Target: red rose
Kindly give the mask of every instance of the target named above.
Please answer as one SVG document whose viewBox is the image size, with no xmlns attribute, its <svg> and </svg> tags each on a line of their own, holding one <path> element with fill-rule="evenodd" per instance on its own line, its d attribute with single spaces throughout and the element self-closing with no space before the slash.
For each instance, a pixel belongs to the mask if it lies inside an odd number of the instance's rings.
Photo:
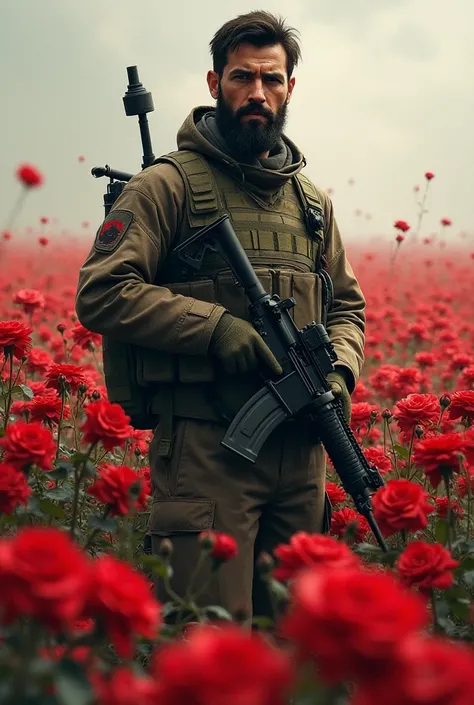
<svg viewBox="0 0 474 705">
<path fill-rule="evenodd" d="M 340 504 L 344 503 L 348 498 L 348 497 L 344 489 L 334 482 L 326 482 L 325 489 L 331 503 L 332 507 L 336 507 Z"/>
<path fill-rule="evenodd" d="M 469 466 L 474 466 L 474 428 L 470 427 L 464 434 L 462 442 L 462 451 L 466 457 L 466 461 Z"/>
<path fill-rule="evenodd" d="M 31 346 L 31 339 L 32 329 L 17 321 L 0 321 L 0 350 L 5 349 L 13 348 L 13 356 L 19 361 L 27 352 Z"/>
<path fill-rule="evenodd" d="M 309 566 L 338 570 L 345 568 L 356 568 L 360 563 L 359 558 L 353 553 L 347 545 L 328 536 L 317 534 L 310 534 L 302 531 L 294 534 L 291 538 L 289 544 L 281 544 L 275 548 L 274 554 L 280 563 L 273 573 L 276 580 L 285 581 L 294 578 L 300 570 Z"/>
<path fill-rule="evenodd" d="M 389 536 L 401 530 L 412 532 L 425 529 L 428 523 L 428 514 L 434 511 L 434 506 L 428 502 L 429 496 L 420 485 L 405 479 L 391 479 L 385 485 L 377 490 L 372 499 L 374 516 L 383 534 Z"/>
<path fill-rule="evenodd" d="M 0 598 L 0 610 L 3 614 L 3 619 L 8 623 L 20 616 L 30 616 L 53 629 L 70 629 L 76 620 L 81 616 L 90 580 L 90 570 L 89 563 L 82 551 L 70 539 L 67 534 L 57 529 L 48 527 L 23 528 L 15 538 L 0 541 L 0 580 L 2 587 Z"/>
<path fill-rule="evenodd" d="M 450 552 L 438 543 L 431 544 L 421 541 L 412 541 L 404 550 L 398 559 L 396 564 L 398 572 L 402 580 L 408 587 L 417 586 L 422 592 L 429 591 L 434 588 L 447 589 L 453 585 L 453 578 L 452 571 L 459 565 L 458 561 L 454 560 Z"/>
<path fill-rule="evenodd" d="M 102 624 L 120 656 L 127 659 L 133 655 L 135 634 L 151 639 L 156 637 L 160 621 L 160 606 L 153 596 L 150 586 L 144 575 L 136 571 L 127 563 L 108 555 L 103 555 L 93 563 L 93 578 L 87 606 L 88 613 Z"/>
<path fill-rule="evenodd" d="M 460 457 L 463 450 L 463 439 L 460 433 L 447 433 L 442 435 L 431 437 L 421 441 L 417 445 L 414 452 L 414 463 L 422 467 L 429 480 L 432 487 L 437 488 L 443 478 L 443 473 L 459 472 L 460 468 Z"/>
<path fill-rule="evenodd" d="M 427 171 L 425 174 L 425 179 L 429 181 L 435 177 L 434 173 Z"/>
<path fill-rule="evenodd" d="M 10 408 L 10 414 L 14 416 L 20 416 L 29 414 L 29 410 L 31 402 L 18 400 L 13 402 Z"/>
<path fill-rule="evenodd" d="M 147 495 L 150 495 L 152 491 L 151 484 L 151 475 L 149 466 L 142 466 L 137 469 L 137 473 L 145 484 L 146 492 Z"/>
<path fill-rule="evenodd" d="M 101 705 L 161 705 L 157 699 L 157 684 L 150 678 L 137 675 L 134 671 L 124 666 L 119 666 L 107 676 L 97 671 L 90 675 L 97 697 L 97 702 Z"/>
<path fill-rule="evenodd" d="M 393 377 L 389 391 L 389 396 L 396 398 L 407 396 L 412 393 L 418 393 L 421 385 L 426 382 L 426 378 L 421 373 L 419 369 L 415 367 L 399 367 Z"/>
<path fill-rule="evenodd" d="M 130 453 L 134 454 L 138 454 L 144 456 L 147 454 L 151 440 L 152 440 L 152 434 L 148 431 L 134 429 L 130 437 L 130 441 L 128 445 L 128 449 Z"/>
<path fill-rule="evenodd" d="M 0 446 L 5 450 L 5 461 L 21 469 L 25 466 L 33 464 L 46 471 L 51 470 L 56 451 L 56 447 L 51 432 L 40 424 L 35 422 L 29 423 L 21 421 L 15 421 L 17 422 L 8 424 L 6 431 L 6 435 L 0 439 Z"/>
<path fill-rule="evenodd" d="M 35 347 L 30 350 L 28 355 L 27 366 L 28 371 L 35 373 L 45 374 L 48 368 L 52 362 L 52 358 L 49 352 L 41 348 L 37 348 Z"/>
<path fill-rule="evenodd" d="M 440 224 L 444 227 L 448 227 L 452 225 L 452 220 L 449 218 L 443 218 L 440 220 Z"/>
<path fill-rule="evenodd" d="M 43 309 L 45 306 L 45 300 L 43 295 L 38 290 L 21 289 L 13 296 L 13 302 L 21 305 L 26 314 L 31 313 L 37 309 Z"/>
<path fill-rule="evenodd" d="M 369 446 L 363 449 L 363 452 L 370 465 L 375 465 L 379 471 L 381 475 L 385 475 L 393 471 L 392 462 L 390 459 L 385 453 L 383 447 L 373 446 Z"/>
<path fill-rule="evenodd" d="M 435 497 L 436 513 L 438 517 L 443 518 L 447 518 L 448 514 L 448 509 L 450 509 L 452 516 L 461 519 L 464 517 L 464 509 L 460 503 L 456 500 L 448 500 L 447 496 Z"/>
<path fill-rule="evenodd" d="M 394 223 L 394 228 L 395 228 L 403 232 L 407 232 L 410 228 L 410 226 L 406 221 L 402 220 L 396 220 Z"/>
<path fill-rule="evenodd" d="M 60 376 L 64 377 L 66 383 L 73 392 L 76 392 L 79 386 L 86 383 L 86 380 L 83 367 L 70 364 L 53 364 L 48 369 L 45 376 L 47 381 L 45 385 L 49 388 L 53 388 L 60 392 L 61 392 L 61 384 L 59 380 Z"/>
<path fill-rule="evenodd" d="M 27 504 L 32 491 L 23 472 L 8 464 L 0 463 L 0 513 L 12 514 L 17 506 Z"/>
<path fill-rule="evenodd" d="M 343 508 L 345 509 L 333 511 L 331 523 L 331 533 L 342 538 L 348 529 L 350 525 L 355 524 L 356 530 L 355 543 L 362 542 L 369 532 L 371 531 L 366 518 L 351 508 Z"/>
<path fill-rule="evenodd" d="M 281 625 L 282 635 L 293 641 L 301 655 L 315 660 L 320 674 L 325 682 L 330 683 L 353 679 L 361 681 L 383 675 L 403 649 L 404 640 L 427 624 L 427 612 L 422 600 L 416 594 L 406 591 L 390 574 L 347 569 L 330 571 L 310 569 L 299 574 L 292 586 L 292 603 Z"/>
<path fill-rule="evenodd" d="M 79 346 L 84 350 L 88 350 L 99 347 L 101 344 L 102 336 L 87 329 L 85 327 L 78 323 L 71 329 L 70 335 L 75 345 Z"/>
<path fill-rule="evenodd" d="M 61 415 L 62 401 L 57 392 L 51 389 L 45 394 L 36 395 L 30 403 L 28 408 L 31 421 L 58 423 Z M 62 410 L 63 420 L 68 418 L 70 414 L 69 406 L 65 404 Z"/>
<path fill-rule="evenodd" d="M 356 696 L 353 705 L 415 705 L 472 705 L 473 697 L 472 675 L 474 670 L 474 653 L 470 647 L 438 638 L 415 638 L 406 643 L 404 650 L 403 660 L 389 678 L 383 681 L 374 681 L 365 685 Z"/>
<path fill-rule="evenodd" d="M 372 420 L 371 417 L 379 412 L 379 408 L 377 406 L 364 402 L 353 403 L 351 409 L 351 428 L 355 430 L 363 425 L 367 425 Z"/>
<path fill-rule="evenodd" d="M 428 367 L 434 367 L 436 360 L 435 354 L 431 352 L 423 351 L 419 351 L 421 352 L 416 353 L 414 357 L 415 361 L 423 368 Z"/>
<path fill-rule="evenodd" d="M 264 637 L 257 633 L 248 633 L 232 624 L 217 629 L 212 626 L 204 625 L 192 630 L 187 641 L 174 642 L 157 651 L 154 658 L 153 671 L 159 686 L 157 701 L 160 705 L 175 705 L 183 703 L 187 705 L 251 705 L 285 705 L 293 679 L 289 661 L 283 651 L 272 647 Z"/>
<path fill-rule="evenodd" d="M 133 434 L 133 429 L 129 424 L 130 416 L 126 415 L 124 411 L 120 405 L 106 400 L 100 400 L 89 404 L 83 408 L 87 418 L 80 428 L 83 433 L 83 441 L 87 443 L 96 443 L 101 442 L 105 450 L 111 451 L 116 447 L 123 447 L 125 442 Z"/>
<path fill-rule="evenodd" d="M 474 495 L 474 468 L 468 467 L 466 470 L 467 477 L 457 477 L 455 485 L 455 490 L 458 495 L 461 499 L 465 498 L 469 492 L 469 487 L 470 485 L 471 494 Z"/>
<path fill-rule="evenodd" d="M 40 171 L 35 167 L 29 164 L 22 164 L 17 168 L 16 175 L 20 182 L 27 188 L 33 188 L 38 187 L 44 182 L 44 178 Z"/>
<path fill-rule="evenodd" d="M 111 515 L 127 515 L 132 507 L 139 510 L 146 508 L 148 496 L 147 485 L 143 480 L 134 470 L 127 466 L 116 466 L 112 464 L 105 463 L 98 468 L 99 478 L 86 490 L 100 502 L 109 505 Z"/>
<path fill-rule="evenodd" d="M 451 402 L 448 408 L 448 417 L 453 420 L 461 418 L 463 419 L 468 418 L 471 422 L 474 418 L 474 391 L 465 390 L 455 392 L 450 395 Z"/>
<path fill-rule="evenodd" d="M 215 559 L 218 563 L 225 562 L 233 559 L 238 554 L 238 548 L 236 540 L 233 537 L 223 533 L 212 531 L 207 531 L 200 534 L 200 539 L 206 541 L 210 541 L 211 546 L 210 553 L 211 557 Z"/>
<path fill-rule="evenodd" d="M 438 397 L 434 394 L 418 394 L 414 393 L 409 395 L 404 399 L 400 400 L 395 406 L 393 415 L 396 420 L 401 431 L 407 433 L 411 433 L 417 424 L 423 427 L 428 427 L 437 423 L 439 419 L 441 410 Z"/>
</svg>

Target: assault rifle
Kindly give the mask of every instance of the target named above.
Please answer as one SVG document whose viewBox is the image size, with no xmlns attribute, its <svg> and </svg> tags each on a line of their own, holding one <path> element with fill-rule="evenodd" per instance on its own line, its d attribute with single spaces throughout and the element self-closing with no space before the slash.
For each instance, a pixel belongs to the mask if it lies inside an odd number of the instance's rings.
<svg viewBox="0 0 474 705">
<path fill-rule="evenodd" d="M 269 295 L 260 282 L 233 228 L 228 215 L 224 215 L 208 226 L 201 229 L 172 250 L 172 254 L 191 270 L 199 271 L 207 251 L 217 252 L 226 261 L 238 283 L 243 287 L 250 302 L 249 310 L 252 323 L 281 365 L 283 372 L 278 378 L 264 380 L 263 387 L 250 398 L 233 419 L 221 443 L 225 447 L 251 462 L 255 463 L 262 445 L 274 429 L 287 419 L 304 416 L 314 422 L 315 432 L 322 442 L 345 489 L 352 498 L 359 513 L 365 516 L 380 547 L 387 552 L 387 546 L 373 515 L 370 492 L 383 486 L 384 482 L 377 468 L 368 463 L 345 418 L 340 400 L 335 397 L 327 381 L 327 375 L 334 370 L 337 357 L 324 325 L 312 322 L 298 330 L 289 311 L 297 304 L 293 297 L 282 299 L 277 294 Z"/>
</svg>

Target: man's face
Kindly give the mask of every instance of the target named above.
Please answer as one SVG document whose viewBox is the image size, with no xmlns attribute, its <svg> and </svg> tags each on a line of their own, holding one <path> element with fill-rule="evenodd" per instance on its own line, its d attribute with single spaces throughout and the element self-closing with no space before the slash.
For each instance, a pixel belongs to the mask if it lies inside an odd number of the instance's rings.
<svg viewBox="0 0 474 705">
<path fill-rule="evenodd" d="M 218 127 L 233 153 L 241 160 L 267 156 L 280 139 L 286 121 L 287 107 L 293 90 L 295 79 L 288 81 L 286 53 L 282 45 L 268 46 L 259 48 L 249 44 L 243 44 L 235 51 L 229 52 L 228 60 L 221 78 L 215 71 L 208 72 L 207 80 L 212 97 L 216 100 L 216 119 Z"/>
</svg>

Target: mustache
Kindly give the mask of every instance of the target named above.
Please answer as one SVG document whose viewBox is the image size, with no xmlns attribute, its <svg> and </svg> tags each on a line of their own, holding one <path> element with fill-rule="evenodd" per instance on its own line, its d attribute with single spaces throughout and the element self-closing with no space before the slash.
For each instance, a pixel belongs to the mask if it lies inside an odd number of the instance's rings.
<svg viewBox="0 0 474 705">
<path fill-rule="evenodd" d="M 267 118 L 269 122 L 274 122 L 274 115 L 272 111 L 264 107 L 258 103 L 251 103 L 238 109 L 235 114 L 236 119 L 240 119 L 242 117 L 246 115 L 252 114 L 256 114 L 261 115 Z"/>
</svg>

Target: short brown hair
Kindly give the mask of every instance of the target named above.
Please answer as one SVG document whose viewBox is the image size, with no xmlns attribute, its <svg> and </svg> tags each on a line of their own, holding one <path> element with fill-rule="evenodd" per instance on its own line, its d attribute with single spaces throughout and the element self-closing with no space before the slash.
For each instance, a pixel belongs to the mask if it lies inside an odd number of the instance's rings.
<svg viewBox="0 0 474 705">
<path fill-rule="evenodd" d="M 257 47 L 270 46 L 280 44 L 284 47 L 287 57 L 287 74 L 289 79 L 296 65 L 301 58 L 301 52 L 297 37 L 298 31 L 286 25 L 285 20 L 265 11 L 254 11 L 249 13 L 240 15 L 224 24 L 215 34 L 210 44 L 214 70 L 221 76 L 227 63 L 229 51 L 236 50 L 243 43 L 249 43 Z"/>
</svg>

